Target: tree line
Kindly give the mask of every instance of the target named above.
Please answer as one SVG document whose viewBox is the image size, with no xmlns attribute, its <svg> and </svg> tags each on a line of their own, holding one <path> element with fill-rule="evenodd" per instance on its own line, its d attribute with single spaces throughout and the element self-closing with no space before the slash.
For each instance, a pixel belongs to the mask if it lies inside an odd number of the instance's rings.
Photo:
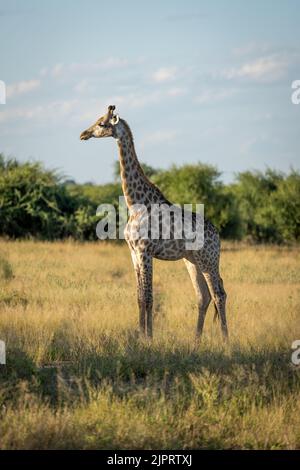
<svg viewBox="0 0 300 470">
<path fill-rule="evenodd" d="M 220 232 L 222 238 L 226 239 L 268 243 L 292 243 L 300 241 L 300 173 L 292 168 L 288 174 L 270 169 L 263 171 L 246 171 L 237 174 L 233 183 L 225 184 L 220 180 L 221 174 L 215 166 L 201 163 L 178 166 L 174 165 L 166 170 L 157 169 L 146 164 L 142 165 L 145 173 L 161 190 L 172 203 L 201 203 L 205 205 L 205 216 L 213 222 Z M 117 161 L 115 169 L 115 181 L 109 184 L 97 185 L 91 183 L 81 184 L 65 179 L 56 171 L 45 169 L 41 163 L 26 162 L 22 163 L 13 158 L 7 158 L 0 153 L 0 235 L 12 238 L 26 238 L 31 237 L 49 240 L 61 239 L 71 237 L 77 240 L 96 240 L 96 225 L 99 219 L 96 215 L 96 208 L 103 203 L 112 203 L 118 210 L 118 199 L 122 192 Z"/>
</svg>

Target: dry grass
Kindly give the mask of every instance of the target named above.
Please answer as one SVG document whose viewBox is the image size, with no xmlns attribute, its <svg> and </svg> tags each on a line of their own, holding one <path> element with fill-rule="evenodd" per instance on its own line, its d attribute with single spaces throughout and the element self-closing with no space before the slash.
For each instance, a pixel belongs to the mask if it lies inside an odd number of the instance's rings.
<svg viewBox="0 0 300 470">
<path fill-rule="evenodd" d="M 300 371 L 290 366 L 291 342 L 300 337 L 300 252 L 298 248 L 246 247 L 234 244 L 225 244 L 222 256 L 222 275 L 228 295 L 229 347 L 223 347 L 218 325 L 212 323 L 212 308 L 208 313 L 202 345 L 194 344 L 194 332 L 197 314 L 194 295 L 188 275 L 182 262 L 156 262 L 154 282 L 155 298 L 154 340 L 152 344 L 138 337 L 135 279 L 128 250 L 125 246 L 100 243 L 95 244 L 22 242 L 9 242 L 1 240 L 0 248 L 0 338 L 7 342 L 7 366 L 0 366 L 0 449 L 41 448 L 300 448 Z"/>
</svg>

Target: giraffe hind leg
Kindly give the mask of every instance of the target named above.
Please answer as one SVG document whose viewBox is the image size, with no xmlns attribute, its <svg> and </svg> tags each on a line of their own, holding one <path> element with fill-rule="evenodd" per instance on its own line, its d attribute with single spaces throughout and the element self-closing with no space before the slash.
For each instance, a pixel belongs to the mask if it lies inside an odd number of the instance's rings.
<svg viewBox="0 0 300 470">
<path fill-rule="evenodd" d="M 185 264 L 190 275 L 193 286 L 195 290 L 198 302 L 198 318 L 196 330 L 196 338 L 200 338 L 202 334 L 206 313 L 211 300 L 211 296 L 205 279 L 202 273 L 200 268 L 197 263 L 193 263 L 186 259 L 184 259 Z"/>
<path fill-rule="evenodd" d="M 217 306 L 215 302 L 214 303 L 214 315 L 213 320 L 214 324 L 217 320 L 220 320 L 220 318 Z M 220 276 L 220 281 L 222 285 L 223 290 L 224 290 L 223 281 L 221 277 Z M 226 293 L 225 294 L 226 296 Z"/>
<path fill-rule="evenodd" d="M 223 282 L 220 276 L 218 271 L 213 272 L 203 272 L 206 281 L 217 311 L 220 319 L 221 324 L 221 328 L 224 339 L 228 339 L 228 331 L 226 317 L 226 293 L 223 286 Z"/>
</svg>

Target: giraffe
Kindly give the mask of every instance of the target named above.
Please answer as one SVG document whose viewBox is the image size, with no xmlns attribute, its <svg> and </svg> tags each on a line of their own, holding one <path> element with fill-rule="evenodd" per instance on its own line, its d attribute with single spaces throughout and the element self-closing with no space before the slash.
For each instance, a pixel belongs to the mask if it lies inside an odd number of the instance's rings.
<svg viewBox="0 0 300 470">
<path fill-rule="evenodd" d="M 197 250 L 188 250 L 183 240 L 171 239 L 149 239 L 137 238 L 132 235 L 141 222 L 143 216 L 138 208 L 142 206 L 149 210 L 154 204 L 165 204 L 170 207 L 171 204 L 157 187 L 146 176 L 138 160 L 135 150 L 133 136 L 130 128 L 126 121 L 114 113 L 116 106 L 110 105 L 106 114 L 98 119 L 92 126 L 82 132 L 80 136 L 80 140 L 87 140 L 92 137 L 96 138 L 113 137 L 117 141 L 119 152 L 122 188 L 129 213 L 129 218 L 123 235 L 129 247 L 136 277 L 137 289 L 137 298 L 139 310 L 139 325 L 141 334 L 151 339 L 153 334 L 152 319 L 153 295 L 153 258 L 172 261 L 183 259 L 191 279 L 196 294 L 198 305 L 198 317 L 196 329 L 196 339 L 200 338 L 202 334 L 206 313 L 211 300 L 213 300 L 215 311 L 215 319 L 220 318 L 221 330 L 224 339 L 228 338 L 225 306 L 226 302 L 226 294 L 219 271 L 220 243 L 218 232 L 214 226 L 208 219 L 204 219 L 204 242 L 202 248 Z"/>
</svg>

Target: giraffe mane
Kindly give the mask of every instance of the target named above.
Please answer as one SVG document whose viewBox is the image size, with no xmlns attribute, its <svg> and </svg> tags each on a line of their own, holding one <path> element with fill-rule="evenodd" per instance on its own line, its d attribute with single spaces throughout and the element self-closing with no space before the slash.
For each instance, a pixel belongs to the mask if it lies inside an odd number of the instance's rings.
<svg viewBox="0 0 300 470">
<path fill-rule="evenodd" d="M 129 125 L 125 120 L 120 118 L 120 119 L 125 127 L 132 141 L 134 142 L 134 139 L 133 134 Z"/>
</svg>

